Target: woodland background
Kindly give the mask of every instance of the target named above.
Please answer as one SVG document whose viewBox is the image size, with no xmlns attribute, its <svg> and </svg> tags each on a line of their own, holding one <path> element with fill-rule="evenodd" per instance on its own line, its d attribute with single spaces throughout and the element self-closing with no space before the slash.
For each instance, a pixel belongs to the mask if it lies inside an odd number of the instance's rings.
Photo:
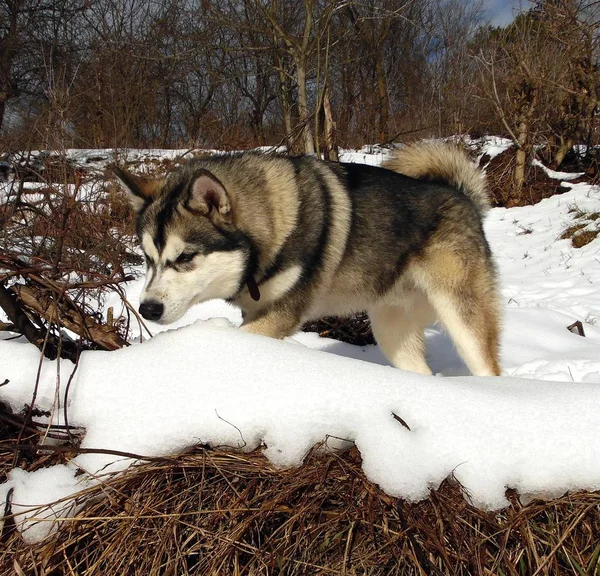
<svg viewBox="0 0 600 576">
<path fill-rule="evenodd" d="M 233 149 L 282 144 L 294 153 L 318 153 L 335 160 L 337 147 L 358 147 L 367 143 L 387 143 L 459 134 L 508 136 L 515 144 L 506 194 L 518 200 L 534 153 L 554 169 L 564 165 L 574 144 L 581 144 L 577 161 L 595 173 L 593 147 L 599 139 L 597 120 L 600 79 L 598 60 L 598 21 L 600 2 L 588 0 L 537 0 L 508 26 L 499 28 L 486 24 L 481 3 L 473 0 L 1 0 L 0 5 L 0 145 L 2 150 L 126 147 L 202 147 Z"/>
</svg>

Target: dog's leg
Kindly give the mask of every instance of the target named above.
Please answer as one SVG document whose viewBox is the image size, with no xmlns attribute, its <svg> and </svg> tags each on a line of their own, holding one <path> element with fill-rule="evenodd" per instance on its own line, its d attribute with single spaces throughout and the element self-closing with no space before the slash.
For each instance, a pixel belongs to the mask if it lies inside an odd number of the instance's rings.
<svg viewBox="0 0 600 576">
<path fill-rule="evenodd" d="M 297 331 L 301 323 L 300 315 L 288 309 L 280 307 L 273 307 L 264 313 L 247 320 L 245 319 L 241 327 L 242 330 L 249 333 L 262 335 L 278 339 L 281 339 L 291 335 Z"/>
<path fill-rule="evenodd" d="M 501 374 L 499 361 L 500 317 L 498 297 L 494 272 L 488 260 L 475 258 L 467 264 L 451 254 L 445 254 L 443 263 L 436 266 L 435 258 L 431 259 L 429 265 L 423 266 L 415 275 L 421 288 L 425 291 L 440 320 L 448 331 L 459 353 L 473 374 L 477 376 L 497 376 Z"/>
<path fill-rule="evenodd" d="M 370 309 L 368 313 L 371 320 L 373 332 L 376 340 L 386 357 L 395 367 L 428 375 L 432 373 L 425 359 L 424 329 L 435 320 L 435 315 L 429 303 L 424 295 L 413 292 L 411 296 L 401 303 L 390 305 L 380 305 Z"/>
<path fill-rule="evenodd" d="M 459 353 L 471 371 L 474 376 L 497 376 L 501 374 L 499 363 L 499 333 L 497 316 L 492 310 L 488 316 L 481 307 L 482 302 L 477 302 L 477 295 L 473 295 L 471 302 L 473 307 L 469 310 L 463 309 L 464 302 L 461 297 L 451 294 L 441 294 L 437 293 L 430 296 L 442 322 L 448 331 Z"/>
</svg>

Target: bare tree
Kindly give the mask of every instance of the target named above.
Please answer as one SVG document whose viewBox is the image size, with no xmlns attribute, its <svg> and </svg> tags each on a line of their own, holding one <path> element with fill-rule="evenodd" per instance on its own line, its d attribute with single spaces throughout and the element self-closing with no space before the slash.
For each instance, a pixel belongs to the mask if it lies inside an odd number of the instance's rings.
<svg viewBox="0 0 600 576">
<path fill-rule="evenodd" d="M 553 52 L 561 57 L 556 59 L 556 63 L 560 65 L 560 75 L 548 89 L 556 93 L 556 103 L 548 110 L 547 121 L 549 130 L 548 145 L 553 167 L 559 168 L 566 156 L 576 142 L 587 143 L 590 150 L 594 124 L 600 102 L 600 63 L 598 62 L 600 5 L 595 2 L 577 0 L 547 1 L 537 0 L 535 8 L 542 16 L 542 23 L 554 47 Z"/>
<path fill-rule="evenodd" d="M 315 0 L 303 0 L 301 8 L 293 11 L 296 21 L 290 21 L 288 17 L 290 13 L 291 4 L 287 2 L 280 3 L 274 0 L 265 4 L 259 0 L 253 0 L 258 13 L 271 31 L 274 45 L 278 49 L 289 55 L 293 63 L 296 83 L 297 83 L 298 117 L 300 128 L 300 134 L 304 147 L 304 153 L 315 153 L 314 140 L 310 124 L 310 116 L 307 83 L 310 63 L 310 59 L 317 49 L 329 25 L 332 14 L 337 4 L 335 0 L 328 0 L 323 4 Z"/>
<path fill-rule="evenodd" d="M 20 48 L 19 19 L 23 10 L 24 0 L 5 0 L 0 5 L 2 12 L 2 17 L 0 20 L 1 29 L 0 44 L 0 127 L 1 129 L 5 116 L 6 104 L 10 98 L 14 97 L 18 91 L 13 73 L 13 64 Z"/>
<path fill-rule="evenodd" d="M 59 80 L 70 75 L 69 67 L 74 63 L 72 48 L 75 31 L 74 18 L 86 8 L 82 0 L 1 0 L 0 5 L 0 129 L 4 123 L 7 102 L 19 96 L 40 97 L 55 97 Z M 44 90 L 48 85 L 48 79 L 53 83 L 54 94 L 43 94 Z"/>
<path fill-rule="evenodd" d="M 386 53 L 387 41 L 392 31 L 399 32 L 394 25 L 399 20 L 405 19 L 408 26 L 413 26 L 411 10 L 418 3 L 411 0 L 388 0 L 382 1 L 370 0 L 366 2 L 351 2 L 345 7 L 349 22 L 355 29 L 360 40 L 361 49 L 366 60 L 374 71 L 377 90 L 378 128 L 378 135 L 379 141 L 384 142 L 388 139 L 390 127 L 390 100 L 388 82 L 388 71 L 386 65 Z"/>
<path fill-rule="evenodd" d="M 483 96 L 491 102 L 496 114 L 516 148 L 516 157 L 513 175 L 513 197 L 519 202 L 525 177 L 526 168 L 532 156 L 536 133 L 540 130 L 543 122 L 542 110 L 547 109 L 548 95 L 543 88 L 555 83 L 556 65 L 555 55 L 549 48 L 547 35 L 536 14 L 528 13 L 517 17 L 513 23 L 505 29 L 491 32 L 486 49 L 481 51 L 478 58 L 481 75 L 481 87 Z"/>
</svg>

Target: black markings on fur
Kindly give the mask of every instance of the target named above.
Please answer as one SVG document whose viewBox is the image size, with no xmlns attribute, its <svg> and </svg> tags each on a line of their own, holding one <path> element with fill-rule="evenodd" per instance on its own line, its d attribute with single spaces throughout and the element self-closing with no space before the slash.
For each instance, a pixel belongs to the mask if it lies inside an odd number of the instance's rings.
<svg viewBox="0 0 600 576">
<path fill-rule="evenodd" d="M 146 291 L 152 285 L 156 277 L 157 270 L 156 266 L 153 262 L 152 263 L 148 257 L 146 257 L 147 269 L 148 267 L 147 276 L 151 270 L 152 271 L 152 275 L 146 286 Z"/>
<path fill-rule="evenodd" d="M 257 271 L 258 265 L 258 251 L 254 242 L 250 237 L 246 236 L 245 237 L 248 251 L 248 255 L 246 261 L 246 267 L 244 271 L 242 283 L 242 287 L 247 281 L 249 276 L 255 277 Z"/>
<path fill-rule="evenodd" d="M 347 190 L 352 204 L 352 215 L 345 257 L 343 263 L 350 262 L 352 270 L 371 270 L 372 274 L 363 277 L 363 284 L 369 285 L 370 289 L 377 294 L 384 294 L 393 286 L 413 257 L 419 257 L 446 216 L 444 206 L 464 202 L 464 196 L 448 186 L 434 185 L 400 175 L 391 171 L 359 164 L 331 164 L 330 167 Z"/>
<path fill-rule="evenodd" d="M 364 179 L 363 176 L 364 176 L 363 165 L 359 164 L 343 164 L 344 168 L 345 166 L 347 176 L 345 184 L 350 189 L 359 189 L 362 185 Z"/>
<path fill-rule="evenodd" d="M 294 265 L 301 264 L 302 274 L 298 280 L 296 286 L 301 286 L 310 283 L 322 266 L 325 253 L 328 246 L 332 215 L 331 194 L 327 183 L 316 165 L 317 161 L 311 158 L 301 157 L 287 159 L 295 166 L 295 182 L 298 192 L 298 222 L 295 229 L 280 250 L 259 281 L 259 285 Z"/>
<path fill-rule="evenodd" d="M 155 222 L 156 228 L 153 240 L 155 245 L 159 252 L 162 252 L 166 244 L 167 235 L 166 232 L 168 226 L 172 220 L 177 208 L 181 202 L 182 198 L 188 187 L 184 182 L 180 182 L 164 196 L 160 200 L 161 204 L 159 209 L 155 216 Z"/>
<path fill-rule="evenodd" d="M 328 185 L 321 173 L 316 171 L 315 174 L 319 187 L 320 199 L 322 203 L 322 214 L 321 229 L 314 251 L 304 259 L 303 278 L 307 279 L 313 276 L 316 270 L 322 266 L 326 248 L 329 242 L 329 235 L 331 224 L 332 199 Z"/>
</svg>

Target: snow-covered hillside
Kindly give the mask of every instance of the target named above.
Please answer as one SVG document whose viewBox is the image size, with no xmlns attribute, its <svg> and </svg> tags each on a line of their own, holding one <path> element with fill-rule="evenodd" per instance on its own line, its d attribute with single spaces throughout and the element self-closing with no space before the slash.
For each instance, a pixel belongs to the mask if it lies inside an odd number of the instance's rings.
<svg viewBox="0 0 600 576">
<path fill-rule="evenodd" d="M 467 497 L 484 509 L 504 506 L 506 488 L 515 488 L 525 497 L 558 495 L 568 490 L 600 488 L 600 236 L 579 249 L 562 232 L 578 223 L 591 228 L 600 224 L 592 215 L 600 211 L 600 188 L 584 184 L 569 184 L 570 190 L 531 207 L 491 210 L 485 228 L 499 267 L 505 315 L 502 348 L 503 378 L 475 378 L 469 375 L 444 332 L 434 325 L 428 332 L 428 361 L 437 376 L 427 377 L 390 368 L 376 346 L 357 347 L 303 333 L 283 342 L 246 334 L 234 328 L 240 321 L 239 312 L 217 300 L 194 308 L 171 328 L 149 326 L 159 336 L 115 352 L 84 352 L 68 394 L 69 424 L 87 428 L 82 448 L 102 448 L 147 456 L 172 454 L 198 442 L 247 450 L 263 445 L 267 456 L 278 466 L 299 466 L 310 447 L 325 439 L 333 449 L 351 440 L 360 450 L 366 475 L 390 494 L 415 500 L 426 497 L 429 490 L 451 474 L 464 486 Z M 91 453 L 79 455 L 68 464 L 30 473 L 15 468 L 0 489 L 0 502 L 11 487 L 13 512 L 32 519 L 20 525 L 27 539 L 34 541 L 46 535 L 53 524 L 35 518 L 72 513 L 76 509 L 68 500 L 45 511 L 38 508 L 101 480 L 103 474 L 132 465 L 133 459 Z M 0 332 L 0 380 L 10 380 L 0 391 L 0 399 L 18 410 L 31 401 L 40 359 L 38 350 L 22 340 L 8 340 L 9 334 Z M 61 423 L 64 392 L 73 364 L 43 361 L 35 405 L 54 412 L 54 423 Z M 384 153 L 373 157 L 365 150 L 343 158 L 378 164 Z M 143 280 L 136 280 L 127 287 L 128 299 L 136 306 Z M 577 320 L 583 324 L 585 338 L 566 329 Z M 119 311 L 117 299 L 105 303 Z"/>
</svg>

